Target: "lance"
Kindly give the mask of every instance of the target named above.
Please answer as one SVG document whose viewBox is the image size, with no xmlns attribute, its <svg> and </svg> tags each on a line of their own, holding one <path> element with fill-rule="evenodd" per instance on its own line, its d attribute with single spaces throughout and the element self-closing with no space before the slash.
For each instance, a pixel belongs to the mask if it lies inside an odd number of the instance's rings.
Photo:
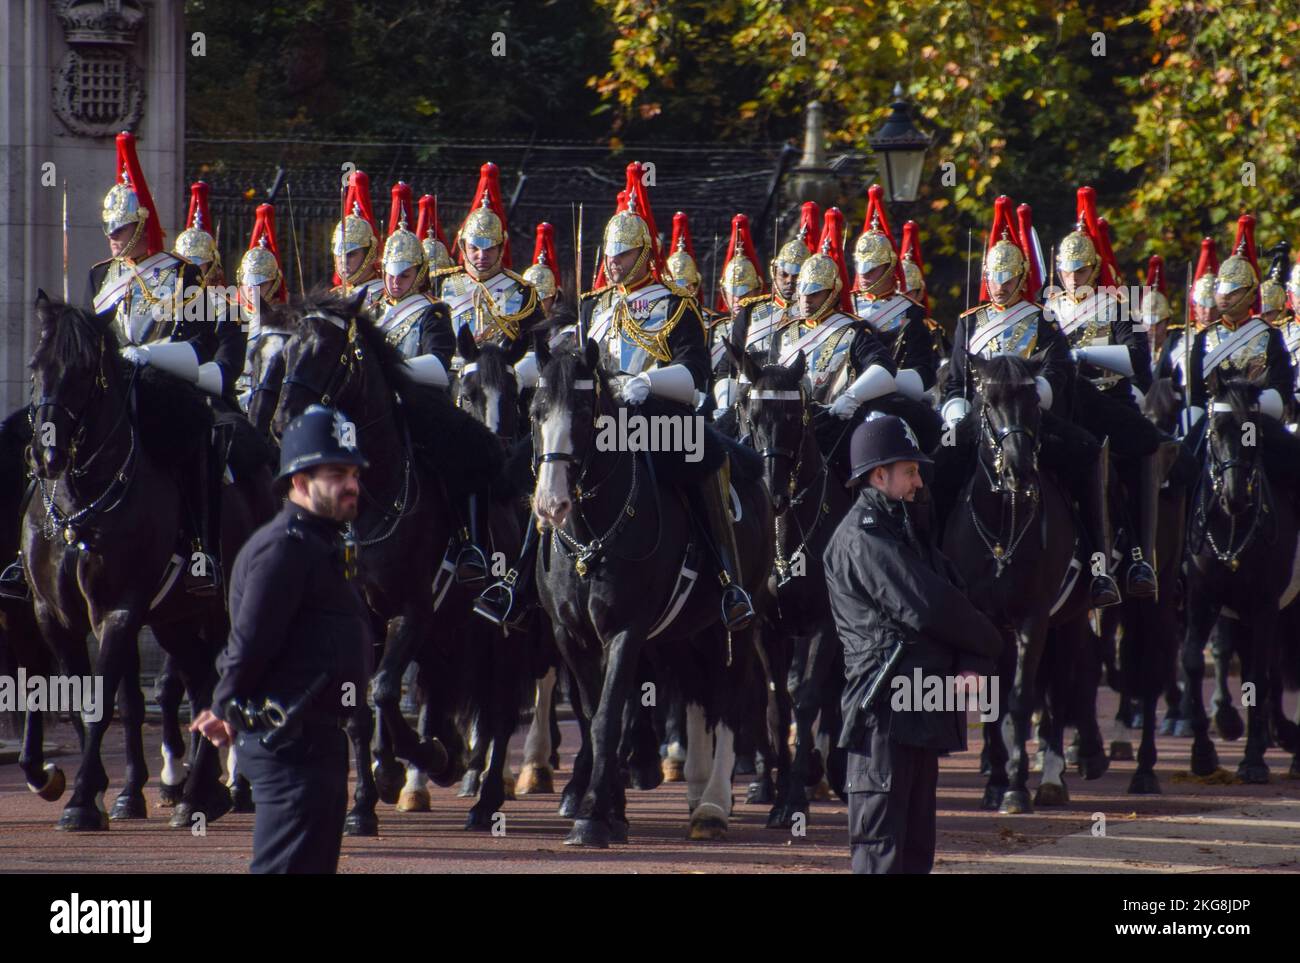
<svg viewBox="0 0 1300 963">
<path fill-rule="evenodd" d="M 963 347 L 963 398 L 970 400 L 968 396 L 970 387 L 970 364 L 969 357 L 970 335 L 970 327 L 972 322 L 968 320 L 965 324 L 965 343 Z M 972 254 L 973 236 L 973 229 L 968 226 L 968 236 L 966 270 L 965 310 L 970 311 L 971 289 L 971 274 L 970 270 Z"/>
<path fill-rule="evenodd" d="M 301 261 L 299 239 L 297 231 L 292 200 L 291 184 L 286 181 L 285 188 L 288 202 L 291 225 L 291 231 L 293 238 L 295 259 L 301 296 L 305 297 L 304 279 Z"/>
<path fill-rule="evenodd" d="M 1186 270 L 1186 285 L 1184 309 L 1185 317 L 1182 348 L 1184 357 L 1184 363 L 1182 375 L 1183 385 L 1183 398 L 1184 418 L 1187 433 L 1191 430 L 1190 419 L 1191 370 L 1190 368 L 1192 335 L 1191 300 L 1193 285 L 1192 277 L 1193 271 L 1192 262 L 1188 260 Z"/>
<path fill-rule="evenodd" d="M 67 181 L 65 177 L 63 185 L 62 208 L 62 262 L 63 284 L 63 300 L 67 303 L 69 296 L 69 241 Z"/>
<path fill-rule="evenodd" d="M 585 348 L 586 340 L 586 332 L 582 317 L 581 291 L 582 257 L 583 204 L 579 203 L 576 210 L 576 221 L 574 225 L 575 251 L 575 272 L 574 276 L 577 343 L 580 349 Z M 573 215 L 573 208 L 571 204 L 571 218 Z"/>
<path fill-rule="evenodd" d="M 346 236 L 347 198 L 347 182 L 354 175 L 350 172 L 348 178 L 343 181 L 340 191 L 340 207 L 341 213 L 339 225 L 340 233 L 340 249 L 346 249 L 345 240 Z M 343 256 L 342 272 L 340 272 L 342 293 L 345 298 L 349 295 L 349 279 L 347 269 L 346 252 Z M 338 256 L 332 248 L 331 255 L 337 265 Z"/>
<path fill-rule="evenodd" d="M 717 302 L 716 300 L 717 294 L 717 259 L 719 236 L 715 230 L 713 240 L 713 246 L 711 258 L 711 287 L 709 303 L 710 311 Z"/>
</svg>

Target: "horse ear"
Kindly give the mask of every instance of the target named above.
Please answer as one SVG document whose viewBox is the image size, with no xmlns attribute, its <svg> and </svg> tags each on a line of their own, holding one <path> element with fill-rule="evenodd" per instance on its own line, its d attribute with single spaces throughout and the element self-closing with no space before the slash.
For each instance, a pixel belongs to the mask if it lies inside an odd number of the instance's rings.
<svg viewBox="0 0 1300 963">
<path fill-rule="evenodd" d="M 534 350 L 539 370 L 544 369 L 551 359 L 552 355 L 550 348 L 549 339 L 546 332 L 542 331 L 538 331 L 533 335 Z"/>
<path fill-rule="evenodd" d="M 971 371 L 977 380 L 981 378 L 986 374 L 987 368 L 987 362 L 980 355 L 967 353 L 966 359 Z"/>
<path fill-rule="evenodd" d="M 467 362 L 476 361 L 480 352 L 469 325 L 467 324 L 460 327 L 456 334 L 457 350 L 458 354 Z"/>
<path fill-rule="evenodd" d="M 743 348 L 734 337 L 724 338 L 723 343 L 727 356 L 736 368 L 743 368 L 745 352 Z"/>
<path fill-rule="evenodd" d="M 43 289 L 38 289 L 37 295 L 35 301 L 35 309 L 38 322 L 43 325 L 50 323 L 53 317 L 53 304 Z"/>
<path fill-rule="evenodd" d="M 359 315 L 363 312 L 366 298 L 366 292 L 365 288 L 358 288 L 348 301 L 348 312 L 350 316 L 355 317 Z"/>
<path fill-rule="evenodd" d="M 600 346 L 594 339 L 588 338 L 585 343 L 584 356 L 584 361 L 587 368 L 594 373 L 599 370 L 600 362 Z"/>
<path fill-rule="evenodd" d="M 1214 368 L 1205 377 L 1205 382 L 1208 395 L 1212 398 L 1220 396 L 1221 382 L 1218 369 Z"/>
<path fill-rule="evenodd" d="M 1031 377 L 1037 377 L 1048 360 L 1048 352 L 1046 348 L 1033 354 L 1027 359 L 1029 371 Z"/>
<path fill-rule="evenodd" d="M 796 359 L 792 364 L 790 370 L 796 380 L 801 380 L 805 374 L 807 361 L 804 351 L 801 349 L 798 353 Z"/>
</svg>

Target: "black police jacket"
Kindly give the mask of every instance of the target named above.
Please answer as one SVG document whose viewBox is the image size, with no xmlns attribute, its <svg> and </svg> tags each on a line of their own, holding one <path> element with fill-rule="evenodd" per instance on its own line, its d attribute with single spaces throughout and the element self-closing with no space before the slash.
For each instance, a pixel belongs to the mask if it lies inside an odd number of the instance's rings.
<svg viewBox="0 0 1300 963">
<path fill-rule="evenodd" d="M 856 751 L 867 747 L 870 727 L 888 731 L 890 740 L 904 745 L 945 751 L 965 748 L 965 717 L 954 711 L 896 711 L 890 706 L 894 692 L 888 679 L 871 709 L 863 709 L 861 703 L 896 644 L 906 648 L 891 677 L 913 679 L 916 668 L 924 675 L 953 676 L 962 671 L 992 672 L 1003 642 L 998 629 L 967 599 L 955 569 L 932 542 L 919 538 L 908 519 L 905 504 L 867 486 L 833 535 L 823 555 L 832 611 L 845 656 L 846 684 L 842 694 L 843 726 L 838 745 Z"/>
<path fill-rule="evenodd" d="M 254 532 L 236 557 L 230 588 L 231 627 L 228 642 L 217 663 L 220 678 L 213 696 L 213 712 L 222 719 L 230 700 L 249 700 L 256 704 L 270 697 L 287 706 L 296 701 L 323 672 L 329 675 L 329 682 L 310 707 L 315 714 L 337 716 L 365 704 L 370 665 L 370 629 L 366 607 L 353 583 L 345 576 L 341 525 L 287 501 L 278 515 Z M 350 687 L 352 699 L 344 701 Z"/>
</svg>

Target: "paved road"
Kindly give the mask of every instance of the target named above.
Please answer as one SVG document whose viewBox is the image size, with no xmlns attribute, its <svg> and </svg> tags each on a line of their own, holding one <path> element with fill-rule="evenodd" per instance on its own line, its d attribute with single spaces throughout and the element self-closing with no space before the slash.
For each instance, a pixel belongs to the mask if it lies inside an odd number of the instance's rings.
<svg viewBox="0 0 1300 963">
<path fill-rule="evenodd" d="M 1300 780 L 1286 778 L 1291 758 L 1274 749 L 1267 756 L 1274 773 L 1268 786 L 1208 784 L 1177 775 L 1187 769 L 1190 739 L 1159 739 L 1161 796 L 1131 797 L 1124 793 L 1135 764 L 1120 762 L 1095 783 L 1067 776 L 1071 799 L 1066 807 L 1011 818 L 978 810 L 983 785 L 974 751 L 944 759 L 940 793 L 938 872 L 1044 873 L 1257 871 L 1300 872 Z M 461 828 L 469 803 L 448 790 L 435 790 L 432 813 L 400 814 L 381 804 L 379 838 L 345 840 L 341 871 L 351 873 L 505 872 L 670 873 L 847 872 L 845 808 L 838 800 L 814 804 L 806 837 L 763 828 L 764 809 L 743 804 L 744 782 L 738 779 L 736 810 L 725 842 L 688 842 L 684 786 L 670 783 L 652 792 L 628 791 L 632 843 L 605 851 L 575 851 L 560 844 L 569 825 L 555 814 L 558 796 L 527 797 L 505 804 L 505 834 L 468 833 Z M 72 835 L 53 830 L 60 809 L 26 791 L 16 765 L 0 766 L 0 872 L 240 872 L 250 857 L 252 816 L 229 815 L 210 827 L 205 838 L 166 826 L 168 811 L 158 806 L 156 781 L 146 788 L 152 818 L 139 824 L 114 823 L 108 833 Z M 106 765 L 113 780 L 123 771 L 119 728 L 109 735 Z M 1222 765 L 1234 770 L 1244 743 L 1219 745 Z M 565 725 L 562 780 L 576 744 L 576 727 Z M 150 725 L 145 736 L 152 763 L 157 759 L 158 729 Z M 1106 814 L 1106 835 L 1093 835 L 1094 813 Z M 1113 695 L 1103 694 L 1104 719 L 1114 713 Z M 71 743 L 70 730 L 58 729 L 52 739 Z M 71 779 L 75 758 L 59 760 Z"/>
</svg>

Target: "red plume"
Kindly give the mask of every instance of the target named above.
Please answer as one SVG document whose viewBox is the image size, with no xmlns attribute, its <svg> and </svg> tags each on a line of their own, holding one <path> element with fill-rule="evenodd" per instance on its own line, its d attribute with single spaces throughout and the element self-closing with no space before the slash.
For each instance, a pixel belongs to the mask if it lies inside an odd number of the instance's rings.
<svg viewBox="0 0 1300 963">
<path fill-rule="evenodd" d="M 488 162 L 481 166 L 478 184 L 465 219 L 457 233 L 457 256 L 460 263 L 464 264 L 464 251 L 459 239 L 470 213 L 483 206 L 484 195 L 488 200 L 487 207 L 497 215 L 506 234 L 501 261 L 502 266 L 508 268 L 512 264 L 505 210 L 501 198 L 498 167 L 494 163 Z"/>
<path fill-rule="evenodd" d="M 1201 243 L 1201 250 L 1193 280 L 1193 284 L 1206 274 L 1212 274 L 1217 275 L 1219 264 L 1217 253 L 1213 239 L 1209 237 L 1204 237 Z"/>
<path fill-rule="evenodd" d="M 562 288 L 562 280 L 556 251 L 553 226 L 548 222 L 538 223 L 536 227 L 534 250 L 531 263 L 542 265 L 549 269 L 554 277 L 557 290 Z"/>
<path fill-rule="evenodd" d="M 671 239 L 669 247 L 669 255 L 683 248 L 694 260 L 695 252 L 689 226 L 688 217 L 685 212 L 678 211 L 674 214 Z"/>
<path fill-rule="evenodd" d="M 418 225 L 414 216 L 413 203 L 413 192 L 408 184 L 399 181 L 391 188 L 391 197 L 390 214 L 386 236 L 391 236 L 398 228 L 404 217 L 407 229 L 414 232 Z"/>
<path fill-rule="evenodd" d="M 1146 287 L 1155 287 L 1163 296 L 1168 297 L 1166 274 L 1163 258 L 1159 255 L 1152 255 L 1149 259 L 1147 268 Z"/>
<path fill-rule="evenodd" d="M 369 224 L 376 239 L 376 264 L 382 255 L 382 247 L 383 237 L 378 230 L 372 206 L 368 176 L 362 170 L 354 170 L 349 177 L 349 182 L 344 204 L 344 216 L 359 216 Z M 335 270 L 332 283 L 336 286 L 342 285 L 342 279 Z"/>
<path fill-rule="evenodd" d="M 213 230 L 213 225 L 209 211 L 209 185 L 203 181 L 197 181 L 191 185 L 190 202 L 185 227 L 187 229 L 197 227 L 211 234 Z M 199 220 L 196 225 L 196 215 Z"/>
<path fill-rule="evenodd" d="M 147 209 L 149 213 L 143 235 L 146 247 L 144 257 L 164 250 L 164 234 L 161 227 L 160 212 L 153 200 L 138 160 L 134 135 L 128 132 L 121 132 L 116 137 L 117 163 L 115 183 L 126 183 L 137 196 L 140 207 Z"/>
<path fill-rule="evenodd" d="M 1028 272 L 1023 293 L 1024 299 L 1031 302 L 1036 301 L 1043 279 L 1043 266 L 1040 262 L 1036 245 L 1033 243 L 1032 208 L 1027 204 L 1020 204 L 1016 210 L 1021 249 L 1025 252 L 1028 263 Z"/>
<path fill-rule="evenodd" d="M 1096 283 L 1100 286 L 1112 286 L 1118 283 L 1117 266 L 1114 261 L 1114 254 L 1110 252 L 1108 238 L 1103 227 L 1104 222 L 1097 214 L 1094 187 L 1084 186 L 1077 190 L 1076 218 L 1082 231 L 1089 237 L 1099 257 L 1100 267 Z"/>
<path fill-rule="evenodd" d="M 799 235 L 803 237 L 810 254 L 816 253 L 821 231 L 821 214 L 818 204 L 813 201 L 805 201 L 801 207 L 801 217 L 799 231 Z"/>
<path fill-rule="evenodd" d="M 883 188 L 876 183 L 868 188 L 868 199 L 864 218 L 863 233 L 870 231 L 874 222 L 877 229 L 886 236 L 895 255 L 894 279 L 896 289 L 901 291 L 905 285 L 898 248 L 894 240 L 883 201 Z M 855 270 L 853 290 L 860 290 Z"/>
<path fill-rule="evenodd" d="M 275 232 L 274 217 L 275 212 L 272 204 L 265 203 L 258 206 L 255 213 L 255 222 L 247 249 L 252 250 L 261 246 L 262 238 L 266 240 L 266 246 L 274 256 L 281 270 L 282 282 L 272 299 L 282 303 L 287 301 L 287 284 L 283 282 L 283 262 L 279 251 Z"/>
<path fill-rule="evenodd" d="M 822 224 L 822 231 L 818 246 L 819 252 L 828 256 L 836 263 L 841 279 L 841 290 L 839 300 L 839 309 L 847 314 L 852 311 L 852 305 L 849 281 L 843 251 L 843 239 L 845 231 L 845 222 L 841 211 L 836 207 L 832 207 L 825 212 Z"/>
<path fill-rule="evenodd" d="M 921 272 L 924 280 L 924 265 L 919 242 L 919 228 L 916 222 L 909 220 L 903 225 L 902 242 L 902 253 L 904 257 L 908 257 L 911 261 Z M 930 305 L 927 291 L 923 288 L 922 301 L 928 316 Z M 906 278 L 901 286 L 906 287 Z"/>
<path fill-rule="evenodd" d="M 1017 246 L 1023 254 L 1025 249 L 1018 235 L 1016 224 L 1013 214 L 1013 201 L 1006 195 L 1001 195 L 995 200 L 994 217 L 986 243 L 985 258 L 1005 232 L 1009 241 Z M 983 268 L 981 274 L 980 302 L 989 301 L 987 282 Z"/>
<path fill-rule="evenodd" d="M 644 169 L 640 163 L 635 161 L 628 164 L 626 171 L 626 187 L 618 194 L 616 212 L 631 210 L 646 222 L 651 240 L 650 267 L 651 276 L 657 281 L 661 280 L 663 273 L 663 255 L 659 248 L 658 234 L 648 196 L 648 189 L 643 182 Z M 609 284 L 604 268 L 604 256 L 599 261 L 594 287 L 598 288 Z"/>
<path fill-rule="evenodd" d="M 1258 281 L 1260 274 L 1255 238 L 1255 230 L 1256 220 L 1252 215 L 1244 214 L 1239 217 L 1236 236 L 1233 247 L 1233 253 L 1247 259 Z M 1256 313 L 1263 309 L 1258 284 L 1253 301 L 1253 309 Z"/>
<path fill-rule="evenodd" d="M 1100 230 L 1102 269 L 1099 279 L 1103 285 L 1111 284 L 1117 286 L 1123 283 L 1123 277 L 1112 247 L 1112 232 L 1109 223 L 1105 217 L 1097 219 Z"/>
<path fill-rule="evenodd" d="M 418 204 L 418 221 L 415 232 L 422 242 L 431 235 L 439 241 L 450 250 L 446 242 L 438 217 L 436 197 L 427 194 L 420 197 Z"/>
<path fill-rule="evenodd" d="M 754 267 L 759 279 L 759 292 L 763 289 L 764 283 L 762 271 L 758 261 L 750 231 L 748 216 L 743 214 L 735 214 L 732 220 L 732 229 L 726 258 L 724 259 L 715 309 L 719 311 L 726 311 L 727 309 L 721 290 L 722 280 L 725 276 L 727 267 L 738 252 L 749 260 Z"/>
</svg>

